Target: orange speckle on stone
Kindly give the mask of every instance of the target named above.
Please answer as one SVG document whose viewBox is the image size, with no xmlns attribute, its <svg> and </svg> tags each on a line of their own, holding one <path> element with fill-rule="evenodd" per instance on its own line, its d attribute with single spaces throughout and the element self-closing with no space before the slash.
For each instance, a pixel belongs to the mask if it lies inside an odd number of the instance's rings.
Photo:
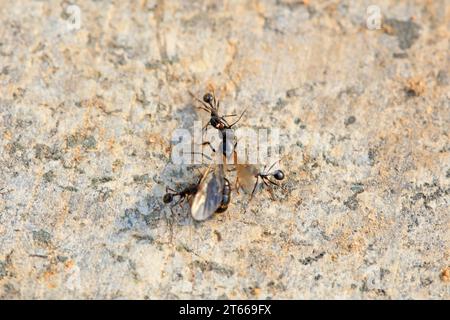
<svg viewBox="0 0 450 320">
<path fill-rule="evenodd" d="M 450 282 L 450 266 L 445 267 L 441 272 L 440 277 L 440 279 L 444 282 Z"/>
<path fill-rule="evenodd" d="M 425 83 L 424 82 L 421 78 L 417 77 L 413 77 L 406 80 L 406 90 L 409 95 L 416 96 L 420 96 L 424 94 L 426 89 Z"/>
<path fill-rule="evenodd" d="M 53 276 L 55 275 L 55 271 L 52 269 L 48 269 L 42 276 L 42 277 L 46 284 L 48 288 L 52 289 L 56 287 L 56 284 L 53 282 L 52 281 Z"/>
<path fill-rule="evenodd" d="M 51 270 L 47 270 L 43 275 L 44 280 L 47 281 L 54 275 L 54 272 Z"/>
<path fill-rule="evenodd" d="M 4 132 L 3 136 L 5 140 L 11 140 L 12 136 L 11 132 L 7 130 L 7 131 Z"/>
<path fill-rule="evenodd" d="M 66 261 L 64 265 L 66 269 L 69 269 L 73 267 L 74 266 L 74 262 L 73 260 L 69 260 L 67 261 Z"/>
<path fill-rule="evenodd" d="M 390 35 L 394 35 L 395 33 L 395 32 L 394 28 L 386 24 L 384 24 L 382 25 L 382 29 L 386 34 Z"/>
<path fill-rule="evenodd" d="M 110 138 L 107 142 L 107 145 L 109 150 L 113 150 L 115 144 L 115 140 L 114 138 Z"/>
<path fill-rule="evenodd" d="M 48 283 L 47 286 L 48 288 L 52 289 L 56 288 L 56 284 L 54 283 Z"/>
<path fill-rule="evenodd" d="M 257 297 L 261 294 L 261 289 L 257 287 L 256 287 L 251 290 L 251 294 Z"/>
</svg>

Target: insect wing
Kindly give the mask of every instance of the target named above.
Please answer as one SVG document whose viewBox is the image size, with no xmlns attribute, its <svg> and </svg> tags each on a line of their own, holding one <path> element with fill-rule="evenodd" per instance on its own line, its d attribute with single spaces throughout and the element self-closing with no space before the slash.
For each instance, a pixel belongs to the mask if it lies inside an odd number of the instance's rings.
<svg viewBox="0 0 450 320">
<path fill-rule="evenodd" d="M 227 160 L 227 163 L 230 163 L 232 161 L 232 157 L 235 150 L 234 149 L 235 143 L 236 137 L 235 139 L 234 131 L 230 129 L 224 129 L 224 131 L 223 132 L 219 132 L 219 134 L 221 138 L 220 149 Z"/>
<path fill-rule="evenodd" d="M 258 171 L 255 165 L 249 164 L 237 164 L 236 168 L 240 187 L 247 193 L 251 192 L 252 188 L 254 187 L 255 181 L 255 175 Z"/>
<path fill-rule="evenodd" d="M 223 195 L 224 181 L 223 165 L 217 165 L 214 170 L 208 169 L 202 179 L 200 183 L 198 191 L 195 196 L 192 202 L 191 207 L 191 213 L 193 218 L 198 221 L 202 221 L 208 218 L 217 210 L 221 203 Z"/>
</svg>

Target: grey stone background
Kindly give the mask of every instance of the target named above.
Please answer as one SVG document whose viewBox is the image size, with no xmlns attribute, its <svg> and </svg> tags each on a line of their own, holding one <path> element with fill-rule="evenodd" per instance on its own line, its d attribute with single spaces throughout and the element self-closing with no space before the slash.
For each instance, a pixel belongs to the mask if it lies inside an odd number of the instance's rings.
<svg viewBox="0 0 450 320">
<path fill-rule="evenodd" d="M 449 245 L 450 139 L 449 46 L 450 13 L 447 1 L 293 1 L 75 1 L 81 11 L 80 29 L 72 30 L 66 1 L 1 1 L 0 6 L 0 295 L 1 299 L 34 298 L 139 298 L 248 298 L 252 299 L 309 298 L 403 299 L 416 298 L 449 299 L 450 273 Z M 282 187 L 274 190 L 275 201 L 262 189 L 249 204 L 246 193 L 234 194 L 229 210 L 206 222 L 194 225 L 189 218 L 189 206 L 177 209 L 174 217 L 161 201 L 165 187 L 193 181 L 198 171 L 189 167 L 179 167 L 170 163 L 172 130 L 191 127 L 195 120 L 208 120 L 194 106 L 189 90 L 200 96 L 212 84 L 220 95 L 224 112 L 248 110 L 240 124 L 257 128 L 278 127 L 282 131 L 283 159 L 281 166 L 288 175 Z M 383 19 L 381 30 L 368 30 L 366 8 L 373 4 L 380 6 Z"/>
</svg>

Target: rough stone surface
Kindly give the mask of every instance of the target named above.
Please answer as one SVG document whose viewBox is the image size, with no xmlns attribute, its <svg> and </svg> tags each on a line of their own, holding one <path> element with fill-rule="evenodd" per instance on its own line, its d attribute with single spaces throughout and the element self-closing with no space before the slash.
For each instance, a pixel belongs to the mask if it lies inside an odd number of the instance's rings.
<svg viewBox="0 0 450 320">
<path fill-rule="evenodd" d="M 301 298 L 449 299 L 450 156 L 449 7 L 445 0 L 430 1 L 238 1 L 76 1 L 81 11 L 81 29 L 68 29 L 67 1 L 1 1 L 0 16 L 0 298 L 18 298 L 256 298 L 260 299 Z M 282 187 L 274 190 L 274 201 L 262 189 L 249 204 L 246 193 L 234 194 L 229 210 L 203 223 L 191 223 L 188 205 L 176 209 L 174 217 L 161 200 L 165 187 L 194 181 L 198 172 L 194 169 L 170 164 L 172 130 L 191 127 L 194 121 L 208 118 L 195 108 L 189 90 L 200 96 L 212 84 L 221 96 L 223 112 L 234 113 L 247 108 L 247 113 L 239 125 L 281 128 L 284 157 L 281 163 L 287 177 Z M 379 31 L 366 28 L 366 8 L 376 2 L 385 20 Z"/>
</svg>

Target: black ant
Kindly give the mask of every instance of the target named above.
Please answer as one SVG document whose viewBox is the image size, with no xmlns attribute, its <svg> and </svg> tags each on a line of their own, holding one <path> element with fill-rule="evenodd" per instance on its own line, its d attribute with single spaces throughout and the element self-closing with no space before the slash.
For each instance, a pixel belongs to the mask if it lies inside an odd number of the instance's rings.
<svg viewBox="0 0 450 320">
<path fill-rule="evenodd" d="M 169 187 L 166 187 L 166 193 L 163 197 L 163 202 L 167 204 L 172 202 L 177 195 L 179 198 L 177 202 L 172 206 L 172 208 L 181 203 L 185 200 L 188 199 L 188 200 L 197 193 L 198 189 L 199 183 L 195 184 L 193 184 L 189 185 L 180 191 L 178 191 L 174 190 Z"/>
<path fill-rule="evenodd" d="M 240 183 L 237 181 L 242 181 L 244 184 L 244 186 L 248 186 L 254 177 L 256 180 L 251 193 L 251 200 L 255 192 L 260 178 L 265 185 L 270 189 L 270 184 L 273 185 L 279 186 L 279 184 L 271 179 L 271 177 L 279 181 L 283 180 L 285 178 L 285 174 L 282 170 L 278 169 L 272 172 L 270 171 L 278 161 L 274 163 L 266 170 L 266 166 L 265 165 L 262 171 L 258 171 L 254 165 L 246 164 L 238 164 L 237 169 L 237 173 L 236 188 L 238 191 Z"/>
<path fill-rule="evenodd" d="M 192 184 L 180 191 L 176 191 L 166 186 L 166 193 L 163 198 L 163 202 L 167 204 L 172 202 L 177 195 L 179 198 L 177 202 L 171 206 L 171 211 L 173 215 L 173 207 L 187 200 L 190 202 L 191 208 L 191 215 L 195 220 L 200 221 L 207 219 L 215 212 L 220 213 L 226 211 L 230 202 L 231 190 L 229 181 L 224 177 L 223 166 L 219 165 L 213 168 L 209 167 L 196 184 Z"/>
<path fill-rule="evenodd" d="M 252 191 L 251 198 L 252 198 L 256 189 L 258 183 L 259 177 L 267 187 L 270 187 L 268 183 L 272 184 L 273 185 L 279 186 L 279 184 L 271 180 L 269 177 L 273 177 L 277 180 L 279 181 L 283 180 L 285 176 L 283 171 L 279 169 L 274 171 L 275 172 L 270 172 L 270 169 L 274 166 L 272 165 L 266 172 L 264 167 L 263 171 L 255 175 L 256 179 L 256 181 L 254 187 Z"/>
<path fill-rule="evenodd" d="M 220 116 L 219 113 L 220 101 L 216 99 L 215 94 L 213 89 L 212 93 L 208 92 L 203 96 L 203 100 L 196 98 L 195 95 L 190 92 L 191 96 L 199 102 L 202 103 L 200 109 L 210 113 L 210 119 L 202 130 L 207 130 L 208 126 L 210 125 L 219 131 L 221 136 L 220 136 L 222 143 L 222 152 L 226 158 L 230 157 L 233 151 L 234 143 L 234 135 L 232 131 L 233 126 L 240 121 L 246 110 L 244 110 L 236 121 L 231 124 L 229 124 L 225 118 L 227 117 L 238 116 L 235 114 Z M 214 153 L 216 151 L 212 147 L 209 142 L 206 142 L 202 145 L 208 144 L 212 149 Z"/>
<path fill-rule="evenodd" d="M 202 100 L 198 99 L 193 93 L 189 92 L 192 97 L 202 104 L 199 108 L 209 113 L 210 113 L 210 119 L 206 125 L 203 129 L 204 131 L 210 125 L 216 129 L 220 131 L 226 129 L 230 129 L 238 122 L 239 122 L 245 112 L 245 109 L 237 120 L 230 125 L 225 118 L 227 117 L 238 116 L 235 114 L 221 116 L 219 115 L 220 101 L 216 98 L 213 89 L 211 94 L 210 92 L 205 93 Z"/>
</svg>

